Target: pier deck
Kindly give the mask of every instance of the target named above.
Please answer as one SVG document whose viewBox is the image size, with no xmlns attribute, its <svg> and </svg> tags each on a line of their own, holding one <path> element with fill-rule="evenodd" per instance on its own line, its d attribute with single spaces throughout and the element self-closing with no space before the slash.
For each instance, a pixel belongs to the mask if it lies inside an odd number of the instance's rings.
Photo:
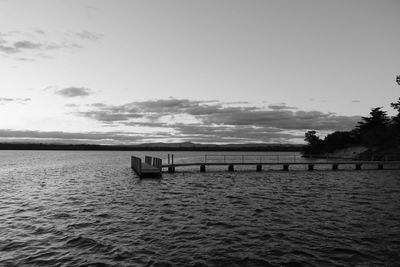
<svg viewBox="0 0 400 267">
<path fill-rule="evenodd" d="M 234 171 L 234 166 L 255 166 L 258 172 L 262 171 L 262 166 L 281 166 L 283 171 L 289 171 L 291 166 L 304 166 L 310 171 L 314 171 L 316 166 L 326 165 L 330 165 L 332 170 L 336 171 L 339 170 L 341 165 L 353 165 L 355 170 L 363 170 L 362 165 L 375 165 L 377 170 L 383 170 L 385 166 L 394 166 L 399 168 L 400 164 L 400 161 L 329 161 L 325 162 L 264 162 L 259 163 L 239 162 L 219 162 L 207 163 L 201 162 L 185 163 L 171 164 L 161 165 L 162 169 L 167 169 L 169 173 L 174 173 L 176 168 L 180 167 L 199 166 L 201 172 L 206 172 L 206 166 L 227 166 L 229 171 Z M 345 171 L 350 169 L 346 168 Z"/>
<path fill-rule="evenodd" d="M 400 161 L 352 160 L 334 160 L 330 159 L 322 160 L 306 160 L 293 157 L 276 158 L 263 161 L 264 156 L 256 155 L 218 155 L 219 158 L 215 158 L 215 155 L 211 155 L 214 157 L 210 162 L 210 157 L 205 156 L 203 161 L 199 161 L 174 163 L 174 156 L 168 154 L 168 164 L 162 164 L 162 160 L 159 158 L 145 156 L 145 162 L 142 162 L 140 158 L 132 156 L 132 161 L 131 165 L 133 170 L 137 173 L 140 178 L 149 177 L 161 177 L 163 171 L 167 171 L 170 173 L 174 173 L 178 167 L 199 167 L 199 172 L 206 172 L 207 166 L 227 166 L 227 170 L 231 172 L 235 171 L 235 166 L 255 166 L 255 171 L 261 172 L 264 166 L 275 166 L 280 167 L 282 171 L 289 171 L 291 166 L 304 166 L 304 169 L 309 171 L 320 170 L 331 170 L 335 171 L 342 170 L 350 170 L 349 167 L 341 168 L 341 166 L 354 166 L 353 170 L 369 170 L 374 169 L 381 170 L 390 168 L 391 169 L 400 169 Z M 324 168 L 322 169 L 318 166 L 330 166 L 330 168 Z"/>
<path fill-rule="evenodd" d="M 136 173 L 140 178 L 157 178 L 162 176 L 162 160 L 158 158 L 154 157 L 154 158 L 147 156 L 145 158 L 145 162 L 142 162 L 141 158 L 140 158 L 133 156 L 131 158 L 131 167 Z"/>
<path fill-rule="evenodd" d="M 392 168 L 400 168 L 400 161 L 352 160 L 353 159 L 341 160 L 336 159 L 314 160 L 306 160 L 292 156 L 268 155 L 205 155 L 202 161 L 174 163 L 172 154 L 172 162 L 170 162 L 170 158 L 168 154 L 168 164 L 162 165 L 161 168 L 165 169 L 169 172 L 174 173 L 177 167 L 184 167 L 197 166 L 200 168 L 200 172 L 206 172 L 206 166 L 227 166 L 229 171 L 234 171 L 236 166 L 256 166 L 255 170 L 259 172 L 262 171 L 263 166 L 280 166 L 283 171 L 289 171 L 291 166 L 304 166 L 307 170 L 311 171 L 315 170 L 315 167 L 326 165 L 330 165 L 332 170 L 336 171 L 341 169 L 340 166 L 347 165 L 353 165 L 355 170 L 362 170 L 364 166 L 376 166 L 376 169 L 381 170 L 388 166 Z M 348 167 L 342 170 L 349 170 Z"/>
</svg>

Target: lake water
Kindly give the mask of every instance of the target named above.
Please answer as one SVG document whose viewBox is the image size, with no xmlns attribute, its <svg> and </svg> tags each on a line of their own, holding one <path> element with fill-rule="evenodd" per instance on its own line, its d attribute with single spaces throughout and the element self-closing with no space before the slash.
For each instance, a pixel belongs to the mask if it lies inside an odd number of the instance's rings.
<svg viewBox="0 0 400 267">
<path fill-rule="evenodd" d="M 229 173 L 224 170 L 215 172 L 199 173 L 197 168 L 188 169 L 174 174 L 165 173 L 162 179 L 138 179 L 130 167 L 130 152 L 22 151 L 0 151 L 0 266 L 400 266 L 400 170 L 332 171 L 289 171 L 240 172 Z M 201 157 L 204 153 L 175 153 L 175 161 L 187 161 L 189 157 Z M 166 156 L 166 152 L 154 153 L 149 154 Z"/>
</svg>

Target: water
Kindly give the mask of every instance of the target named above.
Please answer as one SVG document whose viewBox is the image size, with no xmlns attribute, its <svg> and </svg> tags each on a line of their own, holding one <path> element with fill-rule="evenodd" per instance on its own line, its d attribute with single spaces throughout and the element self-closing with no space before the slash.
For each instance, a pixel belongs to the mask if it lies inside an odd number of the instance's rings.
<svg viewBox="0 0 400 267">
<path fill-rule="evenodd" d="M 398 266 L 400 262 L 400 170 L 339 171 L 297 171 L 241 172 L 229 173 L 225 171 L 199 173 L 197 168 L 173 174 L 166 173 L 161 180 L 139 180 L 129 167 L 129 152 L 0 151 L 0 266 Z M 205 153 L 178 153 L 175 160 L 186 160 L 190 156 L 198 156 Z"/>
</svg>

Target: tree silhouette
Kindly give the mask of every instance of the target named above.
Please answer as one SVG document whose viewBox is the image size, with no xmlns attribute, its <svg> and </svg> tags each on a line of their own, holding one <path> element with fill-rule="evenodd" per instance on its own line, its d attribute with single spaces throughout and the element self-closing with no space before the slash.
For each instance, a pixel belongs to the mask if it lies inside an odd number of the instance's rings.
<svg viewBox="0 0 400 267">
<path fill-rule="evenodd" d="M 386 111 L 381 110 L 382 108 L 383 107 L 378 107 L 372 109 L 369 117 L 361 117 L 362 121 L 358 123 L 357 129 L 358 129 L 361 135 L 362 135 L 371 130 L 378 127 L 381 128 L 381 127 L 385 127 L 390 124 L 390 119 L 388 116 Z"/>
<path fill-rule="evenodd" d="M 394 102 L 390 104 L 392 108 L 398 111 L 398 114 L 392 118 L 394 124 L 398 125 L 399 127 L 400 125 L 400 96 L 397 102 Z"/>
</svg>

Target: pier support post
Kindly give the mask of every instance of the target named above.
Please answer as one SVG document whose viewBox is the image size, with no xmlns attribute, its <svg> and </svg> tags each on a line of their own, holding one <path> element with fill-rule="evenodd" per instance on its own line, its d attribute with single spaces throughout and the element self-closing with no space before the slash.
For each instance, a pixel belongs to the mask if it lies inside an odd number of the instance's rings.
<svg viewBox="0 0 400 267">
<path fill-rule="evenodd" d="M 262 170 L 262 165 L 258 164 L 256 167 L 256 171 L 259 172 L 263 171 Z"/>
<path fill-rule="evenodd" d="M 283 171 L 289 171 L 289 164 L 284 164 L 283 167 Z"/>
<path fill-rule="evenodd" d="M 378 164 L 378 170 L 383 170 L 383 164 Z"/>
<path fill-rule="evenodd" d="M 332 164 L 332 170 L 336 171 L 337 169 L 338 171 L 338 164 Z"/>
<path fill-rule="evenodd" d="M 308 169 L 309 171 L 313 171 L 314 169 L 314 164 L 308 164 Z"/>
<path fill-rule="evenodd" d="M 201 166 L 200 164 L 200 172 L 206 172 L 206 167 L 203 163 Z"/>
<path fill-rule="evenodd" d="M 356 170 L 361 170 L 361 166 L 363 165 L 359 164 L 356 164 Z"/>
<path fill-rule="evenodd" d="M 230 172 L 234 172 L 234 165 L 229 165 L 228 168 L 229 173 Z"/>
<path fill-rule="evenodd" d="M 175 173 L 175 166 L 169 166 L 168 168 L 168 172 L 171 173 Z"/>
</svg>

